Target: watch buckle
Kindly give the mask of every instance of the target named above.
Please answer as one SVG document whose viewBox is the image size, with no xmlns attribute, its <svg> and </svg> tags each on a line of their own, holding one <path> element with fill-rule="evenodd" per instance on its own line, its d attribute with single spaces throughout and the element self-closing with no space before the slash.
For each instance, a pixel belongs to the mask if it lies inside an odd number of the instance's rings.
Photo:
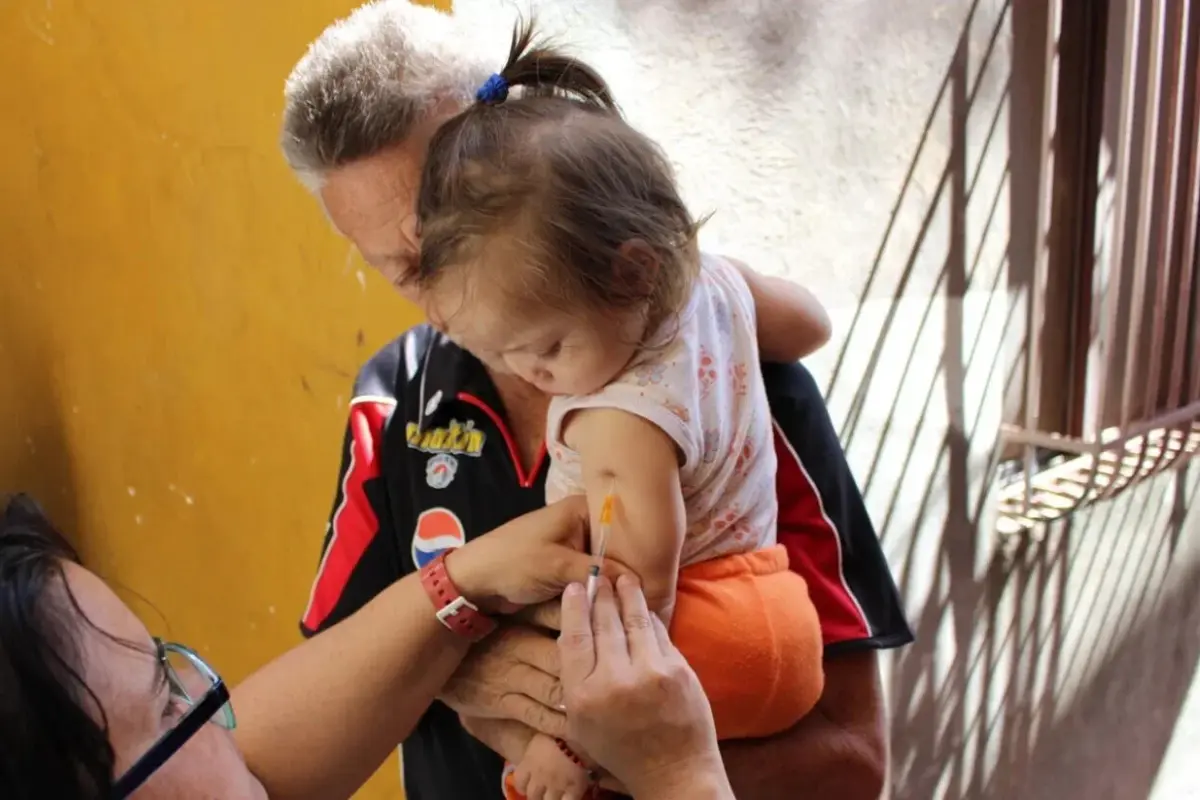
<svg viewBox="0 0 1200 800">
<path fill-rule="evenodd" d="M 445 626 L 449 628 L 450 626 L 449 620 L 455 617 L 465 610 L 470 610 L 478 613 L 479 609 L 467 599 L 460 595 L 452 601 L 442 608 L 436 611 L 436 615 L 439 621 Z"/>
</svg>

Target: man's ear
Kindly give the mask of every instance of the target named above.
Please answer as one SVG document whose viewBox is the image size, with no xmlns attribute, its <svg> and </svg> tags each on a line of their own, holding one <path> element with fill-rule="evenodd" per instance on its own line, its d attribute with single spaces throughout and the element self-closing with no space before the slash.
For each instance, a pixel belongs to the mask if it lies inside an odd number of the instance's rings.
<svg viewBox="0 0 1200 800">
<path fill-rule="evenodd" d="M 657 279 L 657 273 L 661 266 L 661 261 L 657 254 L 643 239 L 631 239 L 621 244 L 614 259 L 614 274 L 622 286 L 626 287 L 631 296 L 649 297 L 652 293 Z"/>
</svg>

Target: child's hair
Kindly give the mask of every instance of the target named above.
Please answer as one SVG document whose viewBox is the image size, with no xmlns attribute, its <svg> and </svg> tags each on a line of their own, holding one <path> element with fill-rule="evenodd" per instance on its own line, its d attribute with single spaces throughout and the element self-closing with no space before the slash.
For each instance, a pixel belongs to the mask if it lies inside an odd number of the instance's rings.
<svg viewBox="0 0 1200 800">
<path fill-rule="evenodd" d="M 522 249 L 530 273 L 521 276 L 520 285 L 535 301 L 600 309 L 645 309 L 649 323 L 656 325 L 683 307 L 698 269 L 697 223 L 680 198 L 670 164 L 658 146 L 624 121 L 604 80 L 588 65 L 536 42 L 532 23 L 517 23 L 507 64 L 481 88 L 475 104 L 440 128 L 431 141 L 417 205 L 422 245 L 416 281 L 428 289 L 452 266 L 480 256 L 489 236 L 505 232 Z M 639 241 L 654 254 L 655 266 L 624 257 L 623 244 Z M 519 96 L 507 100 L 509 88 L 519 89 Z"/>
</svg>

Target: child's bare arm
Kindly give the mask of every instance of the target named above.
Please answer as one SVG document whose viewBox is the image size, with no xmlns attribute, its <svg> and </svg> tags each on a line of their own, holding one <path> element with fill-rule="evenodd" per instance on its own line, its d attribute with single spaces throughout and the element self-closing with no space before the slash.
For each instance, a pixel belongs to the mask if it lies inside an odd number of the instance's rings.
<svg viewBox="0 0 1200 800">
<path fill-rule="evenodd" d="M 831 322 L 825 309 L 811 292 L 799 285 L 783 278 L 761 275 L 737 259 L 724 257 L 736 266 L 749 287 L 755 304 L 757 323 L 757 335 L 761 359 L 775 362 L 792 362 L 811 354 L 827 343 L 831 335 Z"/>
<path fill-rule="evenodd" d="M 576 410 L 566 421 L 562 437 L 568 446 L 580 454 L 593 531 L 597 530 L 599 515 L 606 494 L 614 490 L 617 500 L 613 509 L 611 537 L 607 544 L 607 555 L 635 571 L 641 579 L 649 607 L 668 623 L 673 609 L 686 517 L 680 481 L 678 450 L 669 436 L 653 423 L 636 415 L 616 409 L 601 408 Z"/>
</svg>

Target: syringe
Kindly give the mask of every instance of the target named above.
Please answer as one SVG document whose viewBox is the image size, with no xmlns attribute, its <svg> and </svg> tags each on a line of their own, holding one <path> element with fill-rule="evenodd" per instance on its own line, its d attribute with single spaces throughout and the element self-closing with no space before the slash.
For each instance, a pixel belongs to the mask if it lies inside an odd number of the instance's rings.
<svg viewBox="0 0 1200 800">
<path fill-rule="evenodd" d="M 609 493 L 605 496 L 599 516 L 593 551 L 594 562 L 589 569 L 586 590 L 589 604 L 594 600 L 603 563 L 608 539 L 611 531 L 612 514 L 615 497 L 614 492 L 610 489 Z"/>
</svg>

